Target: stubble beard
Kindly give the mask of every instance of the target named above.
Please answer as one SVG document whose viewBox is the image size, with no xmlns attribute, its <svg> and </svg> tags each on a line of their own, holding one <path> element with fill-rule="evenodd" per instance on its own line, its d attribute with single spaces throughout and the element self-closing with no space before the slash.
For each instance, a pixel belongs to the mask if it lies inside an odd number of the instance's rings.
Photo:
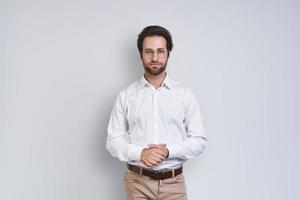
<svg viewBox="0 0 300 200">
<path fill-rule="evenodd" d="M 153 69 L 147 65 L 148 64 L 143 63 L 145 71 L 146 71 L 150 74 L 154 76 L 158 76 L 159 75 L 163 72 L 164 72 L 167 66 L 167 61 L 164 63 L 158 63 L 163 66 L 159 67 L 161 68 Z M 150 64 L 149 62 L 149 66 L 151 64 L 155 64 L 152 62 Z"/>
</svg>

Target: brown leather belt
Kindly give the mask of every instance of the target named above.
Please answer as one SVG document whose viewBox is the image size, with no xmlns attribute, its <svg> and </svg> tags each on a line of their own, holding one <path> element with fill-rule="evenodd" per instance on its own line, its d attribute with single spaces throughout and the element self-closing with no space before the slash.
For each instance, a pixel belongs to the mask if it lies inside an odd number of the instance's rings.
<svg viewBox="0 0 300 200">
<path fill-rule="evenodd" d="M 138 174 L 150 177 L 151 179 L 158 180 L 162 180 L 174 177 L 182 173 L 183 171 L 183 167 L 177 168 L 178 169 L 160 170 L 151 170 L 134 165 L 128 164 L 127 162 L 127 166 L 129 170 Z"/>
</svg>

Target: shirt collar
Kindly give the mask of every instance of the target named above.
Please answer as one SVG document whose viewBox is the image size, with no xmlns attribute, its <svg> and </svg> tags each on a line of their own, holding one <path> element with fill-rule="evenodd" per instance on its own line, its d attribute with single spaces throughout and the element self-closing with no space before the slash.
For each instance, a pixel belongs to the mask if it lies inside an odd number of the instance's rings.
<svg viewBox="0 0 300 200">
<path fill-rule="evenodd" d="M 165 88 L 171 89 L 173 85 L 172 82 L 172 80 L 170 79 L 168 74 L 167 73 L 162 83 L 162 87 L 167 87 Z M 141 78 L 140 83 L 141 83 L 141 87 L 150 86 L 151 86 L 151 83 L 150 83 L 145 79 L 144 74 Z"/>
</svg>

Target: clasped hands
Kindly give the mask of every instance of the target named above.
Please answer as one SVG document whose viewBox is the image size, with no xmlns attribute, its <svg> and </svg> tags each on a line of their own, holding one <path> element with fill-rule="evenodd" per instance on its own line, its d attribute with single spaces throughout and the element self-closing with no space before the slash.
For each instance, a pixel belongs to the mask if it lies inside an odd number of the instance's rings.
<svg viewBox="0 0 300 200">
<path fill-rule="evenodd" d="M 149 143 L 148 148 L 144 148 L 141 153 L 141 157 L 140 155 L 141 160 L 146 166 L 150 167 L 154 165 L 156 165 L 163 161 L 167 159 L 169 155 L 169 152 L 166 146 L 166 144 L 150 144 Z"/>
</svg>

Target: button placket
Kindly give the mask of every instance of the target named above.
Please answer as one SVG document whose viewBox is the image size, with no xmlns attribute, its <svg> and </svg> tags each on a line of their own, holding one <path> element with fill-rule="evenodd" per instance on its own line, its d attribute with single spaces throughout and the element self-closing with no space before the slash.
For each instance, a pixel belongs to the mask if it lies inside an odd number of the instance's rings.
<svg viewBox="0 0 300 200">
<path fill-rule="evenodd" d="M 159 138 L 158 137 L 159 130 L 158 119 L 158 112 L 157 97 L 157 92 L 156 90 L 153 94 L 153 121 L 154 125 L 153 123 L 154 127 L 153 126 L 154 130 L 154 139 L 155 143 L 158 143 Z"/>
</svg>

